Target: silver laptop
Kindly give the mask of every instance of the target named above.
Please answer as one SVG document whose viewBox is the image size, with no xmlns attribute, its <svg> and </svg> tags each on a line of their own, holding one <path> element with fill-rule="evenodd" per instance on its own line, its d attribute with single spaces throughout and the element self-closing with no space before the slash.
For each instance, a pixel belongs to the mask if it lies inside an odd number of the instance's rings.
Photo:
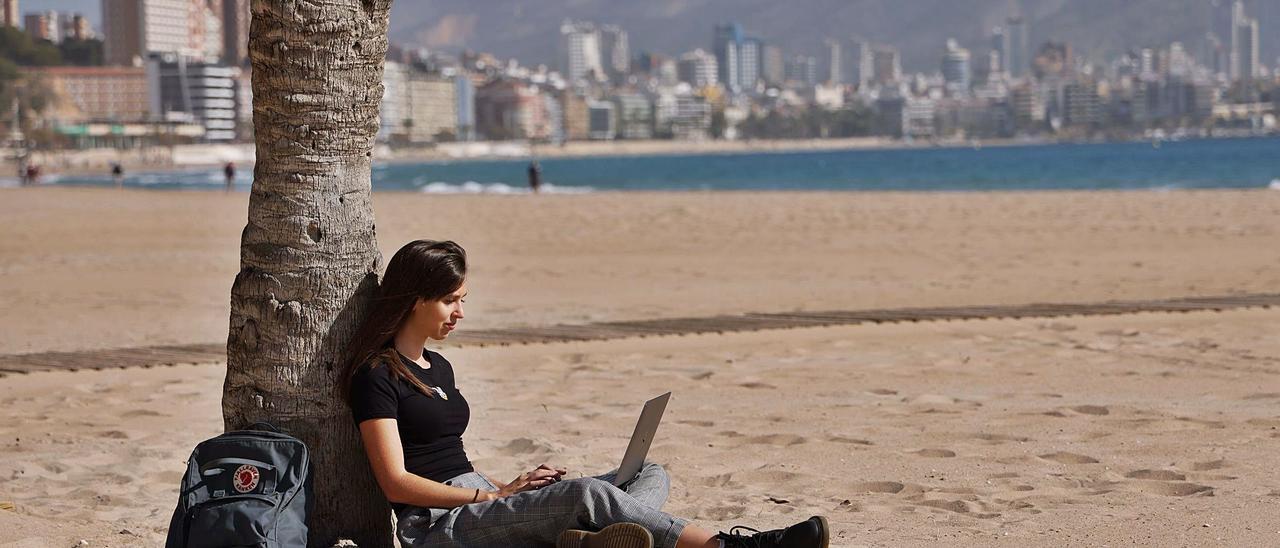
<svg viewBox="0 0 1280 548">
<path fill-rule="evenodd" d="M 619 487 L 633 479 L 642 467 L 646 456 L 671 394 L 667 392 L 646 402 L 636 426 L 615 478 L 612 484 Z"/>
</svg>

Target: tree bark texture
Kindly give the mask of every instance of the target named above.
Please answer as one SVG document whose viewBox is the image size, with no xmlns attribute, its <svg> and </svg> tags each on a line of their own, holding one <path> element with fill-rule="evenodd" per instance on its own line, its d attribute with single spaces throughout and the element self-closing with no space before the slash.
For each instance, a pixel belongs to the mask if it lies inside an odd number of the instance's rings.
<svg viewBox="0 0 1280 548">
<path fill-rule="evenodd" d="M 253 114 L 257 160 L 241 248 L 241 268 L 232 287 L 227 372 L 222 400 L 225 428 L 237 429 L 264 419 L 306 442 L 311 453 L 315 505 L 309 517 L 311 546 L 329 546 L 339 539 L 349 539 L 366 548 L 392 546 L 389 510 L 368 468 L 349 410 L 334 391 L 341 355 L 377 283 L 380 256 L 376 245 L 371 197 L 371 152 L 377 132 L 390 0 L 253 0 L 249 47 L 252 68 Z"/>
</svg>

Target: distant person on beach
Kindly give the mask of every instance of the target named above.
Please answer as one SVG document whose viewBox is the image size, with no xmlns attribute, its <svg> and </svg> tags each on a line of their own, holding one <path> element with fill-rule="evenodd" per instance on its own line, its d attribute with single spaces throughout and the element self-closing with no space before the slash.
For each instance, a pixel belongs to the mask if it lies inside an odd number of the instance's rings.
<svg viewBox="0 0 1280 548">
<path fill-rule="evenodd" d="M 505 484 L 475 470 L 461 439 L 472 417 L 470 405 L 455 385 L 455 369 L 442 355 L 423 348 L 429 340 L 443 341 L 464 317 L 467 263 L 465 251 L 454 242 L 419 240 L 403 246 L 392 258 L 373 300 L 370 314 L 358 327 L 343 357 L 340 392 L 352 410 L 374 476 L 397 516 L 397 537 L 404 548 L 435 546 L 502 547 L 556 544 L 560 547 L 681 548 L 763 547 L 828 548 L 830 531 L 825 517 L 816 516 L 786 528 L 762 532 L 740 526 L 718 534 L 661 511 L 669 493 L 670 479 L 660 464 L 646 463 L 634 479 L 617 488 L 613 483 L 617 471 L 595 477 L 567 478 L 565 468 L 543 464 Z"/>
<path fill-rule="evenodd" d="M 30 185 L 35 185 L 39 183 L 40 173 L 40 167 L 33 163 L 28 163 L 25 172 L 25 184 Z"/>
<path fill-rule="evenodd" d="M 236 170 L 234 163 L 229 161 L 225 164 L 223 169 L 225 180 L 225 189 L 229 192 L 233 190 Z"/>
<path fill-rule="evenodd" d="M 111 170 L 112 179 L 116 188 L 122 188 L 124 172 L 122 165 L 118 162 L 113 164 Z"/>
<path fill-rule="evenodd" d="M 528 170 L 528 180 L 531 191 L 536 194 L 540 192 L 541 182 L 541 168 L 537 160 L 533 160 L 529 165 Z"/>
</svg>

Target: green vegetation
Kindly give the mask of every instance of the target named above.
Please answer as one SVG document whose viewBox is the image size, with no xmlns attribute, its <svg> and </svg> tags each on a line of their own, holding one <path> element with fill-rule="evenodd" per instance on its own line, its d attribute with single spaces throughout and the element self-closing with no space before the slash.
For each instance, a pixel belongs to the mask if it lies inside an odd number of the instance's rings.
<svg viewBox="0 0 1280 548">
<path fill-rule="evenodd" d="M 19 66 L 57 66 L 61 65 L 96 66 L 103 64 L 103 42 L 97 39 L 79 40 L 66 40 L 61 44 L 56 45 L 44 40 L 34 40 L 27 33 L 12 27 L 0 27 L 0 61 L 6 61 Z"/>
<path fill-rule="evenodd" d="M 873 111 L 864 106 L 858 105 L 835 110 L 828 110 L 813 106 L 785 111 L 779 109 L 771 110 L 762 117 L 753 112 L 739 127 L 744 138 L 752 139 L 792 139 L 829 138 L 867 136 L 872 134 Z"/>
</svg>

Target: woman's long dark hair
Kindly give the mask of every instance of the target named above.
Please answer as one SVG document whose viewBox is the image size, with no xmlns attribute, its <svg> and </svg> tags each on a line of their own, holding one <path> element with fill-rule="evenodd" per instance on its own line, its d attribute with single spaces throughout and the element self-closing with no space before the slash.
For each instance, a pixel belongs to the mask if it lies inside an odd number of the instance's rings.
<svg viewBox="0 0 1280 548">
<path fill-rule="evenodd" d="M 399 357 L 393 345 L 395 335 L 408 319 L 418 299 L 437 300 L 458 290 L 464 282 L 466 273 L 466 254 L 462 247 L 451 241 L 416 240 L 405 245 L 397 251 L 388 264 L 367 316 L 356 331 L 347 347 L 338 385 L 341 397 L 350 404 L 352 379 L 362 367 L 386 366 L 393 375 L 408 383 L 430 397 L 435 397 L 435 391 L 412 373 Z"/>
</svg>

